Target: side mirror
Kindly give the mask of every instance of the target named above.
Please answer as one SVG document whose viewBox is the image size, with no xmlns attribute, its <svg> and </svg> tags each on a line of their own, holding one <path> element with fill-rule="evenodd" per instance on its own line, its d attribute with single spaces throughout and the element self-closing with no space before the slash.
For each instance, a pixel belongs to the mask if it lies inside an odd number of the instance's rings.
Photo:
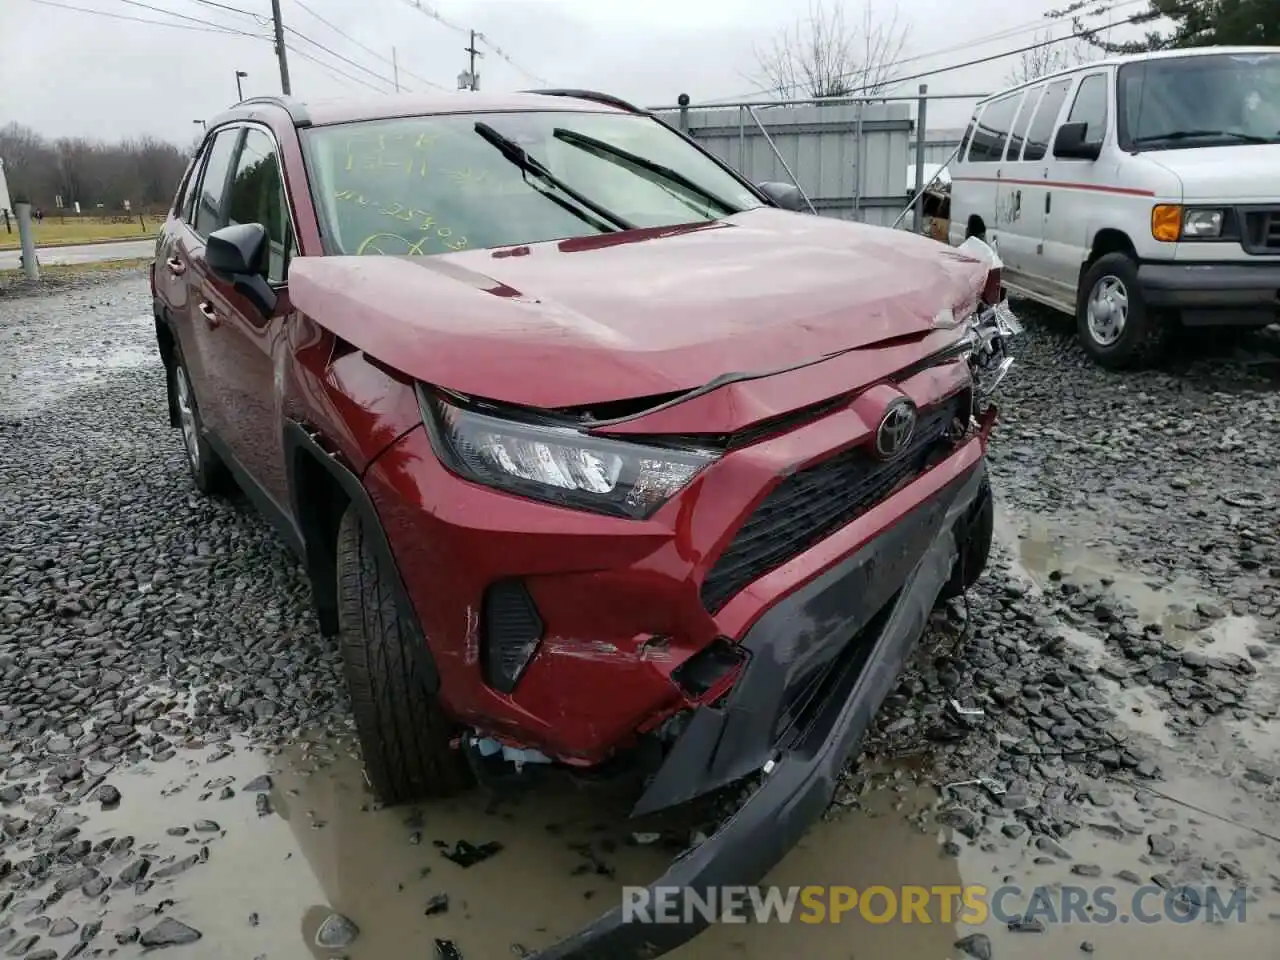
<svg viewBox="0 0 1280 960">
<path fill-rule="evenodd" d="M 1085 122 L 1070 122 L 1062 125 L 1057 132 L 1053 145 L 1053 154 L 1055 158 L 1088 160 L 1092 161 L 1097 160 L 1101 153 L 1101 142 L 1088 143 L 1085 139 L 1088 133 L 1089 125 Z"/>
<path fill-rule="evenodd" d="M 782 182 L 762 182 L 755 185 L 775 206 L 783 209 L 798 212 L 807 212 L 808 208 L 801 192 L 794 184 Z"/>
<path fill-rule="evenodd" d="M 233 288 L 247 298 L 266 316 L 274 311 L 278 299 L 276 293 L 262 275 L 262 264 L 268 250 L 269 238 L 266 228 L 262 224 L 251 223 L 227 226 L 213 232 L 206 241 L 205 260 L 212 272 L 233 284 Z"/>
</svg>

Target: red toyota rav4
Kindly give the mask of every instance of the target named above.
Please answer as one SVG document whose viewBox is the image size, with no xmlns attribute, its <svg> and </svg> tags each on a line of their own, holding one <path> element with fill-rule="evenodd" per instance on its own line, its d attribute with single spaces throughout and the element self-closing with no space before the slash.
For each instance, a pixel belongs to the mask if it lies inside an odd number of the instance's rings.
<svg viewBox="0 0 1280 960">
<path fill-rule="evenodd" d="M 307 565 L 321 628 L 339 637 L 370 783 L 386 801 L 459 790 L 494 763 L 629 767 L 643 780 L 636 813 L 666 808 L 755 775 L 754 795 L 712 838 L 679 858 L 659 883 L 695 887 L 757 881 L 819 813 L 940 596 L 962 592 L 985 566 L 993 516 L 983 457 L 995 413 L 986 396 L 1009 365 L 1002 343 L 1018 324 L 989 294 L 999 289 L 998 264 L 915 235 L 795 212 L 796 188 L 752 184 L 660 119 L 612 98 L 577 90 L 493 97 L 474 94 L 306 105 L 272 97 L 243 102 L 211 123 L 159 240 L 152 275 L 158 346 L 168 373 L 170 421 L 180 427 L 195 485 L 211 493 L 232 479 L 276 524 Z M 694 935 L 701 924 L 636 927 L 614 911 L 540 957 L 652 956 Z"/>
</svg>

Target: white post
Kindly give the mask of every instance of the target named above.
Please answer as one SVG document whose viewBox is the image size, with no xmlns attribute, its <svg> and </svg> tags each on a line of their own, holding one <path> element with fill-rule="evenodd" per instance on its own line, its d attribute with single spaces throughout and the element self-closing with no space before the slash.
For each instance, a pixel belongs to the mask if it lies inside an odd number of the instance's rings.
<svg viewBox="0 0 1280 960">
<path fill-rule="evenodd" d="M 39 276 L 32 225 L 31 206 L 30 202 L 16 202 L 15 207 L 15 212 L 17 216 L 24 271 L 27 278 L 31 280 L 38 280 Z"/>
</svg>

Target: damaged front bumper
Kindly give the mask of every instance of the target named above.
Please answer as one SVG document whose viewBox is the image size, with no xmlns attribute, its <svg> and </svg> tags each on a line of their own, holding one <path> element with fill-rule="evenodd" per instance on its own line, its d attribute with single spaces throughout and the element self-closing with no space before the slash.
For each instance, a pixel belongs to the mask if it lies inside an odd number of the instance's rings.
<svg viewBox="0 0 1280 960">
<path fill-rule="evenodd" d="M 775 604 L 749 629 L 741 643 L 751 655 L 741 677 L 723 703 L 698 708 L 650 786 L 650 793 L 667 782 L 693 794 L 733 773 L 763 775 L 759 788 L 708 840 L 683 854 L 649 889 L 685 888 L 704 896 L 714 887 L 755 883 L 778 863 L 829 805 L 846 762 L 860 744 L 879 707 L 895 683 L 952 569 L 967 523 L 989 490 L 978 438 L 943 468 L 935 489 L 893 525 L 827 571 Z M 700 915 L 662 924 L 627 922 L 621 904 L 574 935 L 534 955 L 539 960 L 627 960 L 658 957 L 696 936 L 708 924 Z"/>
</svg>

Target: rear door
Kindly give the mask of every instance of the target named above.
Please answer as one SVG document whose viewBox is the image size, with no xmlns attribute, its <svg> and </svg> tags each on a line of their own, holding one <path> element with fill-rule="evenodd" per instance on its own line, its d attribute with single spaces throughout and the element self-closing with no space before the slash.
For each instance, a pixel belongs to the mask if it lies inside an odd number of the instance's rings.
<svg viewBox="0 0 1280 960">
<path fill-rule="evenodd" d="M 1016 289 L 1040 298 L 1050 297 L 1056 302 L 1061 298 L 1053 293 L 1054 287 L 1044 254 L 1044 225 L 1046 213 L 1055 198 L 1050 196 L 1049 151 L 1059 115 L 1075 82 L 1071 76 L 1045 84 L 1025 134 L 1020 161 L 1010 165 L 1010 186 L 1019 191 L 1016 205 L 1022 225 L 1021 230 L 1026 242 L 1017 250 L 1017 266 L 1009 272 L 1005 282 Z"/>
<path fill-rule="evenodd" d="M 1002 238 L 1000 253 L 1007 279 L 1017 282 L 1022 275 L 1034 266 L 1039 235 L 1039 221 L 1036 194 L 1036 181 L 1029 175 L 1022 158 L 1025 143 L 1032 118 L 1044 92 L 1044 83 L 1028 88 L 1018 109 L 1001 169 L 1000 215 L 1009 219 L 999 227 Z"/>
<path fill-rule="evenodd" d="M 236 158 L 224 218 L 226 224 L 260 224 L 267 230 L 268 248 L 260 272 L 277 293 L 278 301 L 271 315 L 265 315 L 226 279 L 205 271 L 199 293 L 198 310 L 211 317 L 209 339 L 217 346 L 221 434 L 239 465 L 260 490 L 247 492 L 265 495 L 277 511 L 288 504 L 282 441 L 282 415 L 277 403 L 275 364 L 290 308 L 286 286 L 288 265 L 295 248 L 293 221 L 283 185 L 278 146 L 272 133 L 265 127 L 248 124 Z"/>
</svg>

